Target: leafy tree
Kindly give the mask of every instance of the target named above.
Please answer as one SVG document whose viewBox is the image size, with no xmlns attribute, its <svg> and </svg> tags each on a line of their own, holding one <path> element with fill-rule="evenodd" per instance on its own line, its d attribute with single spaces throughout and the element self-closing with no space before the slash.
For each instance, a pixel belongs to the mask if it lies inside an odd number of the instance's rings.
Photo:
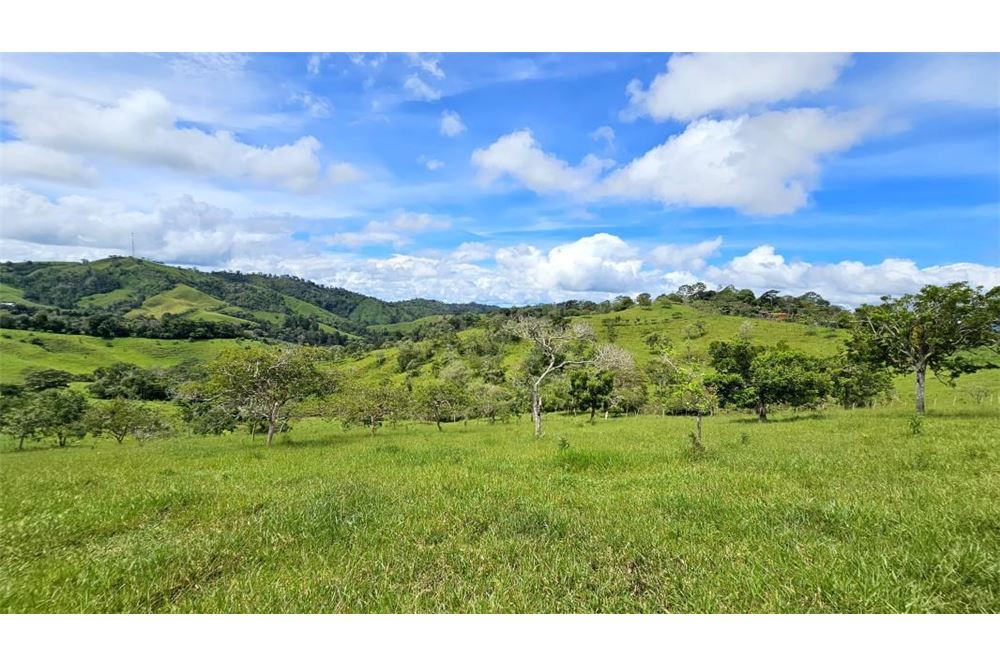
<svg viewBox="0 0 1000 667">
<path fill-rule="evenodd" d="M 716 392 L 721 405 L 755 410 L 760 421 L 766 421 L 769 406 L 777 404 L 800 406 L 815 403 L 826 395 L 829 383 L 820 361 L 803 353 L 775 347 L 768 350 L 751 344 L 746 340 L 738 340 L 731 342 L 714 341 L 709 347 L 709 353 L 715 373 L 706 379 L 707 384 Z"/>
<path fill-rule="evenodd" d="M 648 307 L 652 305 L 652 296 L 648 293 L 639 293 L 636 298 L 636 302 L 639 306 L 644 307 Z"/>
<path fill-rule="evenodd" d="M 606 410 L 610 408 L 611 395 L 614 388 L 614 377 L 610 371 L 593 368 L 575 370 L 570 375 L 570 395 L 576 408 L 590 411 L 590 422 L 594 421 L 597 410 Z"/>
<path fill-rule="evenodd" d="M 474 386 L 471 394 L 476 414 L 494 424 L 497 419 L 504 421 L 515 412 L 517 399 L 514 390 L 501 384 L 495 384 L 491 382 L 484 382 Z"/>
<path fill-rule="evenodd" d="M 142 369 L 133 363 L 116 363 L 109 367 L 99 368 L 93 372 L 94 380 L 87 389 L 94 397 L 104 399 L 122 398 L 136 400 L 167 400 L 169 393 L 168 383 L 162 372 Z"/>
<path fill-rule="evenodd" d="M 290 408 L 297 402 L 309 396 L 328 393 L 332 387 L 330 378 L 315 366 L 320 354 L 315 348 L 285 348 L 260 346 L 225 350 L 207 367 L 208 378 L 202 383 L 200 390 L 206 398 L 235 411 L 243 420 L 264 422 L 267 428 L 267 445 L 272 444 L 273 438 L 279 427 L 288 420 Z"/>
<path fill-rule="evenodd" d="M 439 431 L 442 430 L 442 422 L 453 421 L 465 416 L 469 405 L 468 395 L 461 387 L 453 383 L 439 379 L 434 379 L 420 386 L 415 392 L 417 410 L 423 418 L 435 423 Z"/>
<path fill-rule="evenodd" d="M 860 361 L 845 353 L 833 358 L 827 362 L 830 379 L 830 394 L 843 408 L 872 407 L 881 396 L 890 396 L 893 388 L 891 372 L 883 367 Z"/>
<path fill-rule="evenodd" d="M 387 421 L 393 420 L 405 413 L 408 398 L 404 390 L 388 382 L 375 385 L 368 385 L 356 382 L 342 388 L 334 403 L 334 412 L 341 420 L 345 428 L 357 424 L 367 428 L 372 436 Z"/>
<path fill-rule="evenodd" d="M 587 364 L 588 360 L 586 346 L 595 339 L 593 330 L 585 324 L 557 325 L 549 321 L 538 318 L 521 316 L 509 323 L 509 330 L 512 334 L 529 342 L 533 346 L 526 367 L 531 394 L 531 408 L 535 438 L 542 437 L 542 410 L 541 389 L 546 380 L 569 366 Z"/>
<path fill-rule="evenodd" d="M 19 450 L 23 449 L 25 439 L 34 438 L 42 425 L 41 414 L 36 405 L 36 397 L 31 395 L 6 395 L 0 399 L 0 431 L 8 434 L 17 439 Z"/>
<path fill-rule="evenodd" d="M 610 411 L 627 413 L 631 411 L 640 409 L 646 401 L 646 379 L 638 368 L 631 353 L 624 349 L 615 345 L 602 345 L 598 349 L 593 359 L 593 364 L 596 369 L 610 373 L 612 377 L 612 389 L 605 411 L 605 419 Z"/>
<path fill-rule="evenodd" d="M 668 353 L 664 353 L 655 363 L 653 377 L 656 387 L 657 398 L 665 404 L 670 405 L 673 412 L 684 414 L 693 414 L 695 418 L 695 429 L 691 436 L 692 445 L 699 454 L 704 450 L 702 435 L 702 418 L 714 411 L 718 404 L 718 398 L 714 390 L 694 367 L 681 364 L 674 360 Z"/>
<path fill-rule="evenodd" d="M 53 369 L 40 369 L 42 370 L 30 371 L 24 375 L 24 385 L 27 390 L 33 392 L 38 392 L 50 389 L 59 389 L 68 387 L 69 383 L 74 381 L 77 378 L 73 374 L 65 371 Z"/>
<path fill-rule="evenodd" d="M 88 412 L 86 418 L 86 430 L 96 436 L 110 433 L 120 445 L 129 434 L 138 439 L 144 439 L 165 430 L 166 426 L 156 410 L 138 401 L 117 398 L 94 405 Z"/>
<path fill-rule="evenodd" d="M 38 431 L 42 436 L 54 436 L 59 447 L 65 447 L 70 439 L 84 435 L 86 431 L 83 421 L 87 408 L 87 401 L 84 395 L 72 389 L 48 389 L 36 394 L 30 406 L 37 412 L 38 424 Z"/>
<path fill-rule="evenodd" d="M 879 305 L 863 305 L 855 312 L 855 325 L 848 349 L 859 358 L 889 368 L 899 373 L 913 373 L 915 377 L 915 403 L 917 413 L 924 413 L 926 374 L 929 369 L 945 382 L 951 383 L 962 374 L 976 370 L 980 366 L 962 353 L 986 346 L 997 346 L 1000 342 L 1000 286 L 986 292 L 962 282 L 941 287 L 930 285 L 924 287 L 915 295 L 905 295 L 898 298 L 884 297 Z"/>
</svg>

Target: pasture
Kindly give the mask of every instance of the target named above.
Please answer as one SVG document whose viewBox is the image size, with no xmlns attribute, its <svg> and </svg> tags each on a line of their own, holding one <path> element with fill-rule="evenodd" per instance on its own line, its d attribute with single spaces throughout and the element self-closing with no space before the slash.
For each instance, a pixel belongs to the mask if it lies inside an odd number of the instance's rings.
<svg viewBox="0 0 1000 667">
<path fill-rule="evenodd" d="M 409 423 L 383 429 L 374 437 L 323 420 L 301 420 L 269 448 L 242 433 L 216 437 L 173 436 L 144 444 L 87 438 L 64 450 L 37 444 L 18 454 L 7 440 L 0 458 L 2 550 L 0 554 L 0 608 L 5 612 L 534 612 L 1000 612 L 1000 411 L 994 403 L 973 403 L 960 390 L 940 390 L 920 428 L 913 428 L 909 401 L 871 410 L 777 413 L 768 425 L 734 413 L 705 419 L 706 455 L 694 456 L 686 439 L 693 422 L 686 417 L 628 417 L 588 424 L 583 417 L 549 415 L 545 439 L 532 441 L 529 422 L 448 424 L 440 434 L 432 425 Z M 994 371 L 962 379 L 996 388 Z"/>
</svg>

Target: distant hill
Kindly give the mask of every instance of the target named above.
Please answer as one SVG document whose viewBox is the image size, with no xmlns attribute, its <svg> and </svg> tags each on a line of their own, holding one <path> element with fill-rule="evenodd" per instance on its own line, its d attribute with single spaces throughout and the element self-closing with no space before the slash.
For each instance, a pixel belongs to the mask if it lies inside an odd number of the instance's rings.
<svg viewBox="0 0 1000 667">
<path fill-rule="evenodd" d="M 0 265 L 0 301 L 23 307 L 44 307 L 85 314 L 108 314 L 126 318 L 179 319 L 202 323 L 203 328 L 211 324 L 275 330 L 282 328 L 335 332 L 347 337 L 365 337 L 369 327 L 404 323 L 426 317 L 492 311 L 494 307 L 478 304 L 453 304 L 423 299 L 388 302 L 340 288 L 323 286 L 297 277 L 229 272 L 204 272 L 131 257 L 111 257 L 93 262 L 7 262 Z"/>
</svg>

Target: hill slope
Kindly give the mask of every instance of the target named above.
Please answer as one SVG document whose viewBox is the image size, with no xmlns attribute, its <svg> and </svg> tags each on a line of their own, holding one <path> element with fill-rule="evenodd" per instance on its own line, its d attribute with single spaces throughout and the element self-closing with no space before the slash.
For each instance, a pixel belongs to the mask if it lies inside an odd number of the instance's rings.
<svg viewBox="0 0 1000 667">
<path fill-rule="evenodd" d="M 33 304 L 69 310 L 98 311 L 160 318 L 167 314 L 217 321 L 230 318 L 259 323 L 283 324 L 289 317 L 313 318 L 330 328 L 349 334 L 364 335 L 368 326 L 406 322 L 429 316 L 488 311 L 493 307 L 476 304 L 452 304 L 422 299 L 397 302 L 387 302 L 340 288 L 322 286 L 299 278 L 235 272 L 205 272 L 128 257 L 112 257 L 88 263 L 46 262 L 6 262 L 0 266 L 0 289 L 5 301 L 28 305 Z"/>
</svg>

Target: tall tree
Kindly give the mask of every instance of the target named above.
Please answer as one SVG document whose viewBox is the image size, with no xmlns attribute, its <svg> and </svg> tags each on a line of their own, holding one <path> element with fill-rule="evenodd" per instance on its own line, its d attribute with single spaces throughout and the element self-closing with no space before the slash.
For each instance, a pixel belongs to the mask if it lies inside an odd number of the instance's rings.
<svg viewBox="0 0 1000 667">
<path fill-rule="evenodd" d="M 745 338 L 729 342 L 715 341 L 709 347 L 709 353 L 715 373 L 707 378 L 706 382 L 717 394 L 721 405 L 755 410 L 761 422 L 767 421 L 768 408 L 775 404 L 802 406 L 819 401 L 829 390 L 828 380 L 820 360 L 800 352 L 777 348 L 768 349 L 753 345 Z"/>
<path fill-rule="evenodd" d="M 533 346 L 526 368 L 528 374 L 531 393 L 531 408 L 535 437 L 539 439 L 543 435 L 541 389 L 547 379 L 568 367 L 588 363 L 587 344 L 594 342 L 595 334 L 588 325 L 581 323 L 566 325 L 557 325 L 548 320 L 539 318 L 522 316 L 510 322 L 508 326 L 512 334 L 529 342 Z"/>
<path fill-rule="evenodd" d="M 86 417 L 87 430 L 94 435 L 111 434 L 120 445 L 128 435 L 141 439 L 166 430 L 166 426 L 157 411 L 138 401 L 116 398 L 111 400 L 97 404 L 90 409 Z"/>
<path fill-rule="evenodd" d="M 852 339 L 848 343 L 849 350 L 859 358 L 894 370 L 899 373 L 913 373 L 915 377 L 915 406 L 918 413 L 925 413 L 926 374 L 929 369 L 945 382 L 952 382 L 961 375 L 981 367 L 961 353 L 984 347 L 997 347 L 1000 343 L 1000 286 L 985 292 L 961 282 L 942 286 L 927 285 L 914 295 L 905 295 L 898 298 L 884 297 L 879 305 L 865 305 L 857 308 Z"/>
<path fill-rule="evenodd" d="M 610 371 L 592 368 L 574 370 L 570 375 L 570 395 L 576 408 L 589 411 L 590 415 L 590 422 L 594 421 L 596 413 L 599 409 L 603 411 L 610 408 L 611 395 L 614 388 L 614 377 Z"/>
<path fill-rule="evenodd" d="M 327 393 L 332 387 L 330 377 L 315 366 L 321 352 L 313 348 L 295 347 L 257 346 L 225 350 L 208 366 L 208 376 L 203 385 L 204 394 L 210 399 L 231 407 L 245 420 L 258 420 L 267 425 L 267 445 L 271 445 L 279 426 L 287 421 L 290 409 L 295 403 L 309 396 Z"/>
<path fill-rule="evenodd" d="M 59 447 L 65 447 L 71 437 L 79 437 L 85 434 L 85 429 L 83 421 L 87 408 L 86 396 L 72 389 L 47 389 L 37 394 L 32 404 L 33 409 L 37 411 L 39 422 L 39 432 L 43 435 L 50 435 L 55 437 Z"/>
</svg>

